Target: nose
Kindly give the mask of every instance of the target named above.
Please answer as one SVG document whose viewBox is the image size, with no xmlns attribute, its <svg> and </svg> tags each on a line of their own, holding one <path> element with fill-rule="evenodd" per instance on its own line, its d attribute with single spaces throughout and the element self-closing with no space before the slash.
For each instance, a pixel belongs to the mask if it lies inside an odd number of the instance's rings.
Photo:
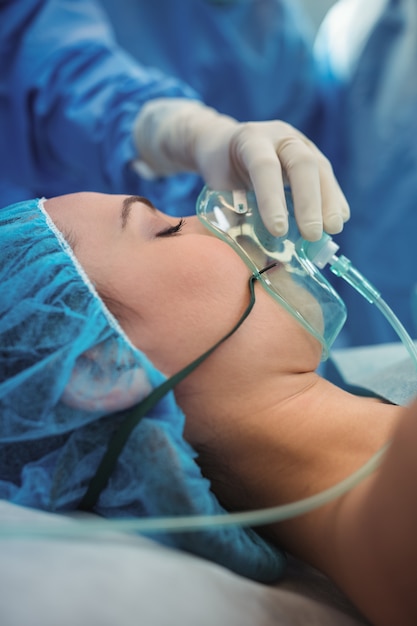
<svg viewBox="0 0 417 626">
<path fill-rule="evenodd" d="M 195 234 L 210 236 L 215 236 L 207 227 L 205 227 L 202 223 L 197 216 L 190 216 L 185 219 L 185 225 L 183 231 L 184 233 Z"/>
</svg>

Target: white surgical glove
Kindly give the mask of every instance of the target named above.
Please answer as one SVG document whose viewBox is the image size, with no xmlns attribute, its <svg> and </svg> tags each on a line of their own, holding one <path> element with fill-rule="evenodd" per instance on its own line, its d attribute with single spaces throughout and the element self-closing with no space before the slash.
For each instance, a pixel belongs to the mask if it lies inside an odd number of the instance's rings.
<svg viewBox="0 0 417 626">
<path fill-rule="evenodd" d="M 323 229 L 331 235 L 341 231 L 344 223 L 349 217 L 349 206 L 334 176 L 330 163 L 312 142 L 290 125 L 281 121 L 239 123 L 235 119 L 221 114 L 197 101 L 183 99 L 165 98 L 150 101 L 144 106 L 136 120 L 134 131 L 135 142 L 140 159 L 154 175 L 167 175 L 187 171 L 199 172 L 209 187 L 220 190 L 245 188 L 254 190 L 262 219 L 270 232 L 276 236 L 283 236 L 288 230 L 288 217 L 284 191 L 284 180 L 289 182 L 293 194 L 295 216 L 301 235 L 306 239 L 314 241 L 321 237 Z"/>
</svg>

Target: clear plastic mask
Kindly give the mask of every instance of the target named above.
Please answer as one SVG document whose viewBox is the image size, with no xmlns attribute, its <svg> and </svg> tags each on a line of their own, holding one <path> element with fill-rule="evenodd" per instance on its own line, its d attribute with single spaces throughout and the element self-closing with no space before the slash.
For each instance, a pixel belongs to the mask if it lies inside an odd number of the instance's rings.
<svg viewBox="0 0 417 626">
<path fill-rule="evenodd" d="M 227 191 L 216 191 L 204 187 L 197 200 L 197 214 L 202 223 L 213 233 L 221 239 L 231 245 L 259 280 L 268 293 L 297 319 L 307 330 L 319 340 L 323 347 L 322 356 L 323 361 L 328 357 L 330 348 L 344 324 L 347 316 L 345 304 L 333 288 L 307 256 L 307 243 L 300 235 L 294 216 L 291 193 L 286 189 L 286 199 L 289 212 L 289 229 L 286 235 L 278 238 L 271 235 L 264 225 L 259 213 L 254 192 L 241 190 Z"/>
</svg>

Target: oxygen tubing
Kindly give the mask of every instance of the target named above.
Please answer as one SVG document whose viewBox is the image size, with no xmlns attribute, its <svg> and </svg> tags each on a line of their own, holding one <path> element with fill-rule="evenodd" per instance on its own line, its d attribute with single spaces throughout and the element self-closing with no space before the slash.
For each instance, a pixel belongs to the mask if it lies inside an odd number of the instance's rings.
<svg viewBox="0 0 417 626">
<path fill-rule="evenodd" d="M 346 478 L 335 485 L 312 496 L 292 503 L 261 509 L 236 513 L 228 513 L 216 515 L 186 516 L 151 518 L 137 518 L 112 520 L 99 518 L 86 517 L 82 514 L 74 515 L 66 515 L 66 519 L 62 523 L 54 524 L 30 523 L 17 521 L 12 523 L 0 524 L 0 538 L 22 537 L 27 538 L 75 536 L 85 536 L 94 535 L 100 531 L 117 531 L 143 533 L 198 531 L 203 529 L 236 525 L 253 527 L 281 521 L 307 513 L 339 497 L 353 488 L 378 467 L 385 451 L 384 447 L 373 455 L 369 461 Z"/>
<path fill-rule="evenodd" d="M 417 349 L 415 344 L 402 324 L 392 310 L 382 298 L 380 292 L 352 265 L 351 261 L 342 255 L 338 257 L 333 254 L 330 260 L 330 270 L 337 276 L 342 278 L 347 282 L 367 300 L 370 304 L 374 304 L 379 309 L 398 336 L 405 347 L 417 371 Z"/>
</svg>

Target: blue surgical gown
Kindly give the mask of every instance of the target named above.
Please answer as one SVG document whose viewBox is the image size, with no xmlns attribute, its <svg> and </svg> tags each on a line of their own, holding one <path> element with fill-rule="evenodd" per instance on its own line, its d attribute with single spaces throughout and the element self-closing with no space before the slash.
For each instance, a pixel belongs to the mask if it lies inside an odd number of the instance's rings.
<svg viewBox="0 0 417 626">
<path fill-rule="evenodd" d="M 132 161 L 137 157 L 132 134 L 133 121 L 146 101 L 156 97 L 199 97 L 192 89 L 180 81 L 139 64 L 117 46 L 105 14 L 95 0 L 26 0 L 19 2 L 0 0 L 0 206 L 38 195 L 51 196 L 83 190 L 146 195 L 164 211 L 185 215 L 194 212 L 195 199 L 203 183 L 196 175 L 181 175 L 150 181 L 139 178 L 132 168 Z"/>
<path fill-rule="evenodd" d="M 336 238 L 342 253 L 349 257 L 357 268 L 373 283 L 414 338 L 417 327 L 412 312 L 413 287 L 417 282 L 417 207 L 417 6 L 414 0 L 391 1 L 385 2 L 339 2 L 328 16 L 319 32 L 316 44 L 317 59 L 322 68 L 326 93 L 326 123 L 330 156 L 335 166 L 335 171 L 350 204 L 352 216 L 341 235 Z M 370 305 L 341 280 L 337 280 L 337 289 L 349 307 L 345 338 L 347 345 L 361 345 L 399 341 L 397 336 L 374 305 Z"/>
<path fill-rule="evenodd" d="M 143 64 L 156 67 L 185 81 L 199 92 L 207 104 L 242 121 L 252 120 L 283 119 L 311 135 L 316 132 L 319 92 L 313 52 L 313 31 L 308 16 L 297 0 L 142 0 L 100 0 L 111 19 L 118 42 Z"/>
</svg>

